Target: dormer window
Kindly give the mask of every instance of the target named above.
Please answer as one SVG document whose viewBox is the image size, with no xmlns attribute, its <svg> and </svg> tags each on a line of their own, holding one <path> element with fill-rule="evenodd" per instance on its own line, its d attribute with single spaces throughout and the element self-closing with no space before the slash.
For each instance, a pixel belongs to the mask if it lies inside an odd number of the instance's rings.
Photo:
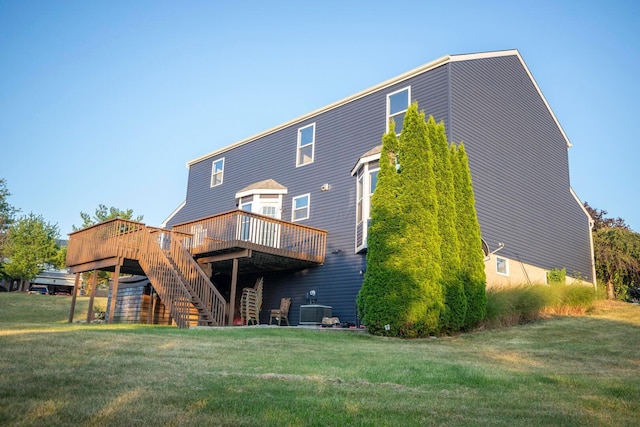
<svg viewBox="0 0 640 427">
<path fill-rule="evenodd" d="M 272 179 L 268 179 L 251 185 L 237 192 L 235 196 L 238 207 L 243 210 L 266 216 L 277 219 L 281 219 L 283 195 L 287 193 L 287 188 Z"/>
<path fill-rule="evenodd" d="M 376 188 L 379 169 L 379 162 L 381 146 L 377 146 L 368 152 L 363 154 L 352 170 L 351 174 L 356 177 L 356 231 L 355 252 L 361 252 L 367 250 L 367 240 L 368 232 L 371 216 L 371 204 L 372 196 Z"/>
<path fill-rule="evenodd" d="M 282 209 L 283 195 L 287 194 L 287 188 L 272 179 L 268 179 L 248 186 L 237 192 L 235 196 L 238 208 L 244 211 L 279 220 L 282 215 Z M 267 246 L 279 248 L 281 243 L 281 225 L 276 221 L 268 219 L 257 217 L 253 215 L 243 215 L 240 219 L 240 223 L 238 227 L 238 239 Z"/>
</svg>

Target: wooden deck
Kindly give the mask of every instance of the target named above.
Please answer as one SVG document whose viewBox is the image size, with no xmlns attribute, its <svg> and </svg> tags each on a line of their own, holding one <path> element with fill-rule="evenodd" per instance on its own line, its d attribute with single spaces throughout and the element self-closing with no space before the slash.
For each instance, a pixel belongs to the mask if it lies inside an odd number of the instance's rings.
<svg viewBox="0 0 640 427">
<path fill-rule="evenodd" d="M 243 262 L 242 272 L 256 272 L 301 268 L 324 264 L 326 245 L 326 231 L 319 229 L 239 210 L 236 210 L 218 215 L 175 225 L 172 229 L 192 236 L 189 247 L 192 255 L 200 262 L 219 262 L 232 259 L 235 253 L 247 253 L 246 262 Z"/>
<path fill-rule="evenodd" d="M 67 256 L 67 265 L 72 274 L 95 270 L 115 271 L 113 296 L 117 290 L 117 278 L 120 273 L 141 274 L 147 276 L 179 327 L 188 327 L 192 322 L 190 313 L 195 307 L 200 314 L 197 324 L 218 325 L 231 324 L 233 319 L 227 313 L 234 312 L 235 294 L 235 283 L 239 274 L 247 272 L 262 272 L 303 268 L 322 264 L 325 258 L 326 240 L 326 231 L 238 210 L 176 225 L 171 231 L 147 226 L 142 223 L 118 219 L 107 221 L 70 234 Z M 211 265 L 214 271 L 229 271 L 232 275 L 232 299 L 227 303 L 202 269 L 202 265 Z M 109 319 L 113 318 L 114 298 Z"/>
</svg>

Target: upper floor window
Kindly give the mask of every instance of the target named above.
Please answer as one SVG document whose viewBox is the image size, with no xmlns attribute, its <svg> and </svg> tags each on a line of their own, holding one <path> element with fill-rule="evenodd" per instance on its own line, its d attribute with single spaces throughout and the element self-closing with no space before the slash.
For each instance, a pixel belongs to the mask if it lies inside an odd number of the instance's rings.
<svg viewBox="0 0 640 427">
<path fill-rule="evenodd" d="M 292 221 L 296 221 L 303 220 L 309 218 L 310 198 L 310 194 L 307 194 L 293 198 L 292 209 Z"/>
<path fill-rule="evenodd" d="M 212 165 L 211 187 L 213 187 L 223 184 L 224 160 L 226 159 L 222 158 L 221 159 L 215 160 Z"/>
<path fill-rule="evenodd" d="M 315 128 L 315 123 L 298 129 L 297 148 L 297 166 L 301 166 L 312 163 L 314 159 Z"/>
<path fill-rule="evenodd" d="M 393 120 L 395 124 L 395 130 L 396 134 L 400 134 L 403 126 L 404 117 L 410 102 L 410 87 L 406 87 L 387 95 L 387 133 L 390 129 L 390 121 Z"/>
</svg>

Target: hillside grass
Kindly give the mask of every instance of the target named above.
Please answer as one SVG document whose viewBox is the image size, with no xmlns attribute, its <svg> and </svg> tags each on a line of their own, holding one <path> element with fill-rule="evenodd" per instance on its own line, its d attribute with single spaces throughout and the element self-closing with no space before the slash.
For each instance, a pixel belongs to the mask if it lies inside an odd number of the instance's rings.
<svg viewBox="0 0 640 427">
<path fill-rule="evenodd" d="M 218 425 L 239 426 L 350 426 L 479 425 L 488 426 L 614 426 L 637 425 L 640 411 L 640 306 L 614 302 L 597 302 L 594 310 L 584 316 L 557 316 L 520 326 L 485 330 L 449 337 L 414 340 L 382 338 L 356 332 L 269 327 L 197 329 L 185 330 L 162 326 L 66 323 L 71 298 L 1 293 L 0 298 L 0 425 L 23 426 L 148 426 Z M 79 312 L 87 300 L 79 299 L 76 320 L 85 318 Z"/>
</svg>

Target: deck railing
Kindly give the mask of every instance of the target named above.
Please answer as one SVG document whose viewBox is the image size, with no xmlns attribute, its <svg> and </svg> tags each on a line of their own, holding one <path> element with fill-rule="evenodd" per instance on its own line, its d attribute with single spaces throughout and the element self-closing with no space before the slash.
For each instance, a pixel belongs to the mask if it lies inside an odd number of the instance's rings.
<svg viewBox="0 0 640 427">
<path fill-rule="evenodd" d="M 67 255 L 67 266 L 73 266 L 96 261 L 113 257 L 123 257 L 137 259 L 141 241 L 140 231 L 145 229 L 145 224 L 121 219 L 114 219 L 88 227 L 70 234 Z"/>
<path fill-rule="evenodd" d="M 319 263 L 324 263 L 326 244 L 326 231 L 320 229 L 280 220 L 240 210 L 229 212 L 176 225 L 172 229 L 185 233 L 191 234 L 190 250 L 192 254 L 203 253 L 226 247 L 235 242 L 256 248 L 260 248 L 271 253 L 298 258 Z"/>
</svg>

